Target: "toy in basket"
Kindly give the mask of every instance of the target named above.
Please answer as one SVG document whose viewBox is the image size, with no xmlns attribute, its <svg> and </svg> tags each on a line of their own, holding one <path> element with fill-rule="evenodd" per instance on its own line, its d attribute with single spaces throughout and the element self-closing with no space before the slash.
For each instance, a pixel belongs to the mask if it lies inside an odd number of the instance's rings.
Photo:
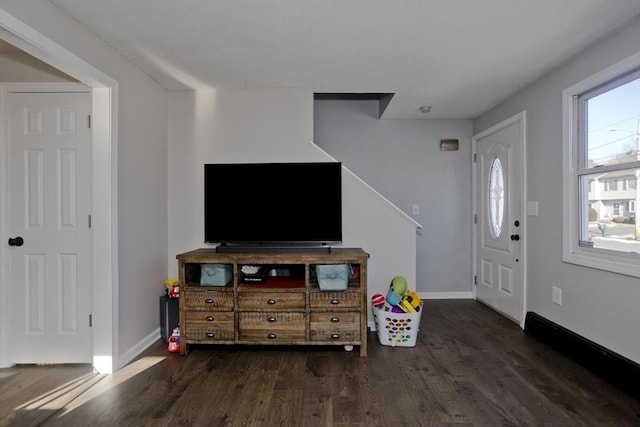
<svg viewBox="0 0 640 427">
<path fill-rule="evenodd" d="M 422 305 L 421 303 L 420 310 L 414 313 L 398 313 L 374 307 L 373 306 L 374 319 L 380 344 L 387 346 L 413 347 L 416 345 L 422 311 Z"/>
<path fill-rule="evenodd" d="M 415 292 L 407 290 L 406 281 L 403 276 L 396 276 L 391 282 L 390 286 L 386 299 L 379 294 L 375 294 L 372 299 L 373 311 L 374 319 L 379 340 L 382 345 L 412 347 L 416 344 L 423 304 L 419 297 Z"/>
</svg>

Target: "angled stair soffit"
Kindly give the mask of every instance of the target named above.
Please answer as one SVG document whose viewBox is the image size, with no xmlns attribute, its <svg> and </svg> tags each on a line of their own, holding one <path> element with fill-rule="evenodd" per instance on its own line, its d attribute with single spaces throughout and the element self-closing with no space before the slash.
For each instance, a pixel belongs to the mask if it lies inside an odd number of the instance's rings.
<svg viewBox="0 0 640 427">
<path fill-rule="evenodd" d="M 378 118 L 380 119 L 394 95 L 394 93 L 314 93 L 314 99 L 317 100 L 377 100 L 379 105 L 378 114 Z"/>
</svg>

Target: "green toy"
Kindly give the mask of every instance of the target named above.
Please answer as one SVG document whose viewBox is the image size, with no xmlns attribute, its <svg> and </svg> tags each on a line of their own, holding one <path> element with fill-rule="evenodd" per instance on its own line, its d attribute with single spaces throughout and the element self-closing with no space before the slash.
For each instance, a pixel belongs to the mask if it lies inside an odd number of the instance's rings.
<svg viewBox="0 0 640 427">
<path fill-rule="evenodd" d="M 398 299 L 401 299 L 402 297 L 406 292 L 408 287 L 407 282 L 407 280 L 402 276 L 397 276 L 392 279 L 390 286 L 390 290 L 392 290 L 398 297 Z"/>
</svg>

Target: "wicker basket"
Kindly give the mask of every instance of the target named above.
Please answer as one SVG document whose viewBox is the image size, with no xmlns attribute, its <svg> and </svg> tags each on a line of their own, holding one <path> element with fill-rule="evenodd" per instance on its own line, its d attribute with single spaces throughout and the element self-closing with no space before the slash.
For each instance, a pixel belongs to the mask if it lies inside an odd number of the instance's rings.
<svg viewBox="0 0 640 427">
<path fill-rule="evenodd" d="M 382 345 L 396 347 L 413 347 L 416 345 L 422 311 L 423 311 L 423 304 L 420 304 L 420 310 L 415 313 L 396 313 L 378 308 L 373 306 L 373 313 L 378 337 L 379 341 Z"/>
</svg>

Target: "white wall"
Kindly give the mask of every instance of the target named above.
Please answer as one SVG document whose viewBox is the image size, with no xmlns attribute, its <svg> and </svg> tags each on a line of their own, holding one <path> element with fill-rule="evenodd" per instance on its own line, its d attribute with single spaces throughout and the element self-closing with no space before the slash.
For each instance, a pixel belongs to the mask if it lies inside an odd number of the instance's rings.
<svg viewBox="0 0 640 427">
<path fill-rule="evenodd" d="M 117 82 L 117 115 L 112 119 L 117 121 L 117 175 L 113 177 L 117 202 L 117 265 L 117 288 L 113 293 L 119 297 L 114 314 L 118 340 L 115 345 L 121 362 L 125 362 L 142 349 L 146 343 L 156 341 L 159 324 L 159 309 L 158 298 L 164 291 L 167 243 L 167 133 L 166 129 L 167 103 L 166 93 L 157 83 L 134 67 L 88 30 L 70 18 L 49 2 L 43 1 L 18 2 L 2 0 L 0 6 L 3 10 Z M 94 242 L 94 244 L 108 245 L 115 242 Z M 96 212 L 95 218 L 102 217 Z"/>
<path fill-rule="evenodd" d="M 378 120 L 378 102 L 365 100 L 349 101 L 322 100 L 315 102 L 314 112 L 315 142 L 330 154 L 338 159 L 420 224 L 424 227 L 417 232 L 417 274 L 415 282 L 410 282 L 410 287 L 428 298 L 470 298 L 472 291 L 471 270 L 472 264 L 471 203 L 471 120 Z M 459 139 L 459 151 L 440 151 L 440 139 Z M 412 206 L 419 205 L 419 214 L 413 214 Z M 389 280 L 395 275 L 393 271 L 388 271 Z"/>
<path fill-rule="evenodd" d="M 177 276 L 176 254 L 206 246 L 203 242 L 203 164 L 218 162 L 265 162 L 328 161 L 333 160 L 312 144 L 313 122 L 313 92 L 308 88 L 301 89 L 217 90 L 190 92 L 171 92 L 169 96 L 169 200 L 169 227 L 168 276 Z M 402 273 L 411 281 L 415 281 L 415 225 L 395 208 L 391 206 L 357 178 L 343 171 L 343 247 L 361 247 L 370 254 L 369 273 L 369 296 L 376 292 L 385 293 L 393 276 Z"/>
<path fill-rule="evenodd" d="M 527 242 L 527 311 L 534 312 L 636 362 L 640 362 L 640 279 L 562 262 L 562 90 L 639 51 L 640 47 L 640 21 L 637 21 L 591 47 L 564 65 L 545 76 L 474 121 L 474 134 L 478 133 L 509 117 L 522 111 L 527 110 L 527 185 L 528 199 L 539 201 L 539 217 L 528 217 Z M 562 307 L 552 303 L 552 285 L 562 288 Z"/>
</svg>

